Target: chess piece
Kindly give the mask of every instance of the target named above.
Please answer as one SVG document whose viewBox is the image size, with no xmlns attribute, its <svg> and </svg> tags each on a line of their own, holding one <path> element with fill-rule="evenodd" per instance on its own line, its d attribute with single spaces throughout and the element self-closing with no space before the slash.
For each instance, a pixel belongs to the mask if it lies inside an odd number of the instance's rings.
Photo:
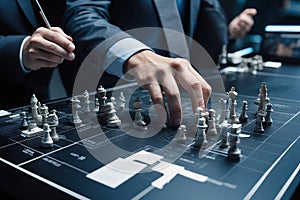
<svg viewBox="0 0 300 200">
<path fill-rule="evenodd" d="M 210 109 L 209 112 L 209 118 L 208 123 L 207 136 L 213 137 L 217 135 L 216 123 L 215 120 L 216 120 L 215 117 L 215 111 L 214 109 Z"/>
<path fill-rule="evenodd" d="M 119 99 L 118 97 L 119 102 L 118 107 L 120 110 L 123 110 L 125 107 L 126 100 L 123 93 L 124 92 L 120 92 Z"/>
<path fill-rule="evenodd" d="M 179 128 L 179 130 L 176 138 L 177 138 L 178 141 L 182 142 L 186 141 L 186 126 L 185 125 L 181 125 Z"/>
<path fill-rule="evenodd" d="M 200 147 L 204 148 L 206 147 L 208 142 L 206 138 L 206 130 L 207 126 L 205 122 L 205 118 L 201 117 L 198 120 L 198 122 L 196 126 L 197 128 L 197 130 L 195 138 L 195 142 L 194 147 L 198 149 L 202 148 Z"/>
<path fill-rule="evenodd" d="M 116 104 L 116 98 L 112 96 L 110 99 L 110 101 L 113 105 L 115 108 Z"/>
<path fill-rule="evenodd" d="M 85 90 L 83 94 L 83 102 L 84 100 L 83 105 L 83 112 L 86 114 L 90 112 L 90 105 L 89 94 L 87 90 Z"/>
<path fill-rule="evenodd" d="M 39 108 L 37 104 L 38 102 L 37 98 L 36 97 L 34 93 L 31 98 L 30 105 L 31 103 L 31 108 L 32 120 L 34 120 L 37 124 L 41 124 L 42 122 L 42 117 L 39 112 Z"/>
<path fill-rule="evenodd" d="M 236 107 L 237 103 L 236 98 L 238 94 L 235 90 L 235 87 L 231 87 L 231 89 L 228 93 L 228 95 L 231 101 L 230 112 L 230 123 L 239 123 L 239 121 L 236 115 Z"/>
<path fill-rule="evenodd" d="M 247 101 L 243 101 L 242 110 L 242 111 L 239 117 L 239 121 L 242 123 L 246 123 L 248 119 L 248 116 L 246 112 L 248 109 L 248 102 Z"/>
<path fill-rule="evenodd" d="M 272 109 L 272 105 L 271 103 L 267 103 L 266 113 L 265 120 L 263 125 L 264 127 L 271 126 L 273 122 L 272 118 L 271 117 L 271 113 L 274 112 L 273 107 Z"/>
<path fill-rule="evenodd" d="M 46 122 L 43 126 L 44 136 L 42 139 L 41 143 L 42 147 L 46 148 L 50 148 L 53 147 L 53 141 L 50 135 L 50 133 L 51 131 L 49 126 Z"/>
<path fill-rule="evenodd" d="M 264 110 L 265 108 L 265 104 L 270 101 L 270 98 L 268 96 L 266 83 L 264 82 L 263 81 L 259 90 L 258 98 L 254 101 L 254 104 L 259 105 L 258 107 L 258 111 L 260 110 Z M 261 103 L 261 98 L 264 101 L 262 102 Z"/>
<path fill-rule="evenodd" d="M 236 161 L 241 159 L 241 151 L 238 147 L 239 142 L 240 143 L 239 135 L 241 131 L 241 124 L 233 124 L 230 129 L 229 138 L 230 148 L 228 150 L 228 158 Z"/>
<path fill-rule="evenodd" d="M 30 120 L 28 126 L 29 127 L 25 130 L 22 130 L 21 136 L 22 135 L 24 137 L 31 137 L 39 135 L 42 133 L 43 133 L 43 129 L 39 128 L 36 121 L 34 120 Z"/>
<path fill-rule="evenodd" d="M 108 127 L 117 127 L 121 125 L 121 121 L 116 114 L 116 110 L 113 108 L 115 108 L 113 103 L 112 102 L 108 102 L 106 105 L 106 110 L 108 115 L 107 124 Z"/>
<path fill-rule="evenodd" d="M 223 149 L 228 147 L 229 146 L 228 137 L 228 130 L 230 127 L 230 123 L 229 125 L 226 121 L 222 123 L 221 126 L 221 134 L 220 132 L 221 143 L 219 147 Z"/>
<path fill-rule="evenodd" d="M 257 116 L 255 124 L 255 130 L 253 130 L 257 133 L 262 133 L 264 132 L 263 123 L 264 117 L 266 116 L 266 112 L 262 110 L 260 110 L 257 114 Z"/>
<path fill-rule="evenodd" d="M 23 111 L 21 113 L 22 122 L 21 123 L 21 128 L 20 126 L 21 130 L 25 130 L 28 129 L 28 125 L 26 113 L 27 112 Z"/>
<path fill-rule="evenodd" d="M 76 125 L 78 125 L 82 123 L 82 121 L 79 117 L 79 109 L 81 108 L 80 103 L 80 101 L 77 96 L 74 96 L 71 100 L 72 104 L 72 108 L 73 118 L 72 123 Z"/>
<path fill-rule="evenodd" d="M 144 121 L 142 114 L 142 102 L 140 98 L 136 98 L 136 100 L 132 103 L 134 104 L 135 118 L 133 126 L 136 128 L 143 130 L 147 130 L 147 127 L 145 122 Z"/>
<path fill-rule="evenodd" d="M 98 113 L 99 111 L 99 99 L 97 98 L 95 98 L 95 105 L 94 112 Z"/>
<path fill-rule="evenodd" d="M 48 107 L 44 104 L 42 104 L 41 108 L 40 106 L 40 111 L 42 118 L 42 124 L 43 126 L 46 122 L 47 124 L 47 119 L 49 112 L 48 111 Z"/>
<path fill-rule="evenodd" d="M 226 120 L 228 120 L 228 114 L 227 101 L 223 98 L 222 97 L 219 101 L 220 105 L 220 109 L 221 111 L 219 121 L 220 124 L 224 122 Z"/>
<path fill-rule="evenodd" d="M 59 137 L 57 133 L 56 128 L 59 124 L 58 117 L 56 113 L 58 112 L 56 110 L 52 110 L 50 114 L 49 114 L 47 119 L 48 125 L 49 125 L 51 130 L 50 135 L 53 141 L 53 142 L 57 142 L 59 139 Z"/>
<path fill-rule="evenodd" d="M 102 124 L 106 123 L 107 118 L 106 107 L 106 101 L 107 99 L 106 94 L 106 90 L 101 86 L 99 87 L 98 88 L 96 92 L 99 102 L 99 106 L 98 119 L 101 125 Z"/>
</svg>

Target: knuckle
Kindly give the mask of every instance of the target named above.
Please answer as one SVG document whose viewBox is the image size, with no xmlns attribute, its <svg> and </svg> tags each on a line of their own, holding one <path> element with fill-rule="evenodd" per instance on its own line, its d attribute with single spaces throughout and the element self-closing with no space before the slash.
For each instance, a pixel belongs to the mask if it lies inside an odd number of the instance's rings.
<svg viewBox="0 0 300 200">
<path fill-rule="evenodd" d="M 155 94 L 157 95 L 153 95 L 152 98 L 152 102 L 155 104 L 157 104 L 163 101 L 163 96 L 160 94 Z"/>
</svg>

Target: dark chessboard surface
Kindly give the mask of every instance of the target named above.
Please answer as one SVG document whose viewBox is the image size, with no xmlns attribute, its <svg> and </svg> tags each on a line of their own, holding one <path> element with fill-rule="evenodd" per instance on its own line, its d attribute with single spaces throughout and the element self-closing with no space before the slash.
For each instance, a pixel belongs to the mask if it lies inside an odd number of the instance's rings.
<svg viewBox="0 0 300 200">
<path fill-rule="evenodd" d="M 195 116 L 192 110 L 190 100 L 183 95 L 182 106 L 184 111 L 183 122 L 188 129 L 187 140 L 183 142 L 176 140 L 177 129 L 165 127 L 151 135 L 150 130 L 143 131 L 132 128 L 132 122 L 134 115 L 132 104 L 133 99 L 137 96 L 142 99 L 144 106 L 143 114 L 147 123 L 151 125 L 151 120 L 155 121 L 147 111 L 152 109 L 147 91 L 139 89 L 132 95 L 131 86 L 116 90 L 115 95 L 122 91 L 129 102 L 123 111 L 117 110 L 117 114 L 122 121 L 120 128 L 110 128 L 97 122 L 93 113 L 88 115 L 80 113 L 83 123 L 77 128 L 70 122 L 72 118 L 72 106 L 69 98 L 46 103 L 50 110 L 54 109 L 58 111 L 59 123 L 57 129 L 60 139 L 52 148 L 42 148 L 41 143 L 43 134 L 28 138 L 21 136 L 20 124 L 21 120 L 19 114 L 23 111 L 27 111 L 30 118 L 30 106 L 13 110 L 11 116 L 0 117 L 0 167 L 1 171 L 0 190 L 10 197 L 21 199 L 75 198 L 82 199 L 183 199 L 291 199 L 299 183 L 300 156 L 300 98 L 299 94 L 300 82 L 300 69 L 286 67 L 285 71 L 265 69 L 256 75 L 248 74 L 224 74 L 225 86 L 228 90 L 233 84 L 238 92 L 236 112 L 240 113 L 243 99 L 248 101 L 248 122 L 243 124 L 240 139 L 241 158 L 238 162 L 230 160 L 227 156 L 228 149 L 219 148 L 220 140 L 215 140 L 201 153 L 191 145 L 194 139 L 195 129 Z M 265 129 L 261 134 L 254 132 L 257 107 L 254 103 L 257 97 L 261 82 L 267 82 L 268 94 L 274 110 L 272 114 L 273 124 Z M 115 178 L 121 182 L 117 183 L 112 180 L 104 180 L 103 175 L 111 173 L 114 168 L 112 163 L 116 164 L 125 162 L 124 168 L 128 167 L 129 171 L 117 169 L 116 173 L 121 173 Z M 167 167 L 155 170 L 157 163 L 167 163 Z M 132 173 L 133 168 L 144 168 L 141 173 Z M 146 153 L 147 157 L 138 157 L 139 153 Z M 158 180 L 165 182 L 160 189 Z M 216 98 L 224 94 L 212 94 Z M 108 91 L 108 98 L 112 94 Z"/>
</svg>

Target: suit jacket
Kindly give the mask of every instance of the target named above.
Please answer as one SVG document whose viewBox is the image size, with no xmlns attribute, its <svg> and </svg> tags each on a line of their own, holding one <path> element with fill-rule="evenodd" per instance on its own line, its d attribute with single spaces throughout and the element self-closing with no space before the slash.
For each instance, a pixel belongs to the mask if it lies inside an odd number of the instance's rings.
<svg viewBox="0 0 300 200">
<path fill-rule="evenodd" d="M 74 39 L 77 44 L 77 48 L 80 52 L 77 53 L 77 58 L 84 59 L 87 54 L 100 43 L 104 41 L 112 36 L 120 33 L 124 30 L 129 30 L 144 27 L 163 27 L 163 16 L 165 12 L 173 12 L 168 7 L 169 0 L 67 0 L 67 10 L 64 20 L 66 29 Z M 227 29 L 226 20 L 222 10 L 217 0 L 183 0 L 189 3 L 189 15 L 187 21 L 188 25 L 181 23 L 177 25 L 187 35 L 197 40 L 210 54 L 216 61 L 222 45 L 227 42 Z M 153 40 L 152 36 L 158 33 L 144 33 L 142 38 L 134 34 L 134 36 L 146 43 Z M 165 38 L 168 36 L 161 32 L 161 39 L 156 41 L 163 47 L 167 45 Z M 123 38 L 132 36 L 124 34 Z M 70 78 L 70 72 L 67 78 Z"/>
<path fill-rule="evenodd" d="M 26 36 L 30 35 L 40 26 L 45 26 L 39 15 L 37 14 L 37 10 L 34 10 L 33 5 L 31 0 L 0 0 L 0 59 L 0 91 L 1 89 L 0 98 L 0 109 L 6 109 L 24 105 L 29 105 L 32 94 L 35 94 L 39 100 L 46 100 L 48 97 L 48 86 L 52 71 L 51 69 L 42 69 L 25 74 L 21 69 L 19 61 L 19 52 L 21 43 Z M 62 3 L 57 4 L 59 0 L 51 0 L 50 2 L 54 5 L 58 6 L 57 14 L 50 14 L 49 9 L 52 7 L 43 7 L 46 14 L 50 21 L 51 25 L 60 25 L 57 23 L 53 22 L 58 20 L 57 18 L 62 17 L 63 12 L 58 9 L 64 9 L 65 4 L 64 1 L 60 1 Z M 59 8 L 59 4 L 63 6 Z"/>
</svg>

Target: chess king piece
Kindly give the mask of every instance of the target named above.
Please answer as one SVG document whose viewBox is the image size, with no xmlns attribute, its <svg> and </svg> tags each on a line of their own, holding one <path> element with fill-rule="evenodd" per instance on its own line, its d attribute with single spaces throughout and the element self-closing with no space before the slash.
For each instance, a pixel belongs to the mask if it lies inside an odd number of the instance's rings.
<svg viewBox="0 0 300 200">
<path fill-rule="evenodd" d="M 231 87 L 231 89 L 228 93 L 228 95 L 231 101 L 230 114 L 230 123 L 239 123 L 239 121 L 236 115 L 236 107 L 237 103 L 236 98 L 238 94 L 235 90 L 235 87 Z"/>
<path fill-rule="evenodd" d="M 97 98 L 98 96 L 99 104 L 98 119 L 100 123 L 101 124 L 102 124 L 106 123 L 107 119 L 106 106 L 106 101 L 107 99 L 106 94 L 106 90 L 101 86 L 99 86 L 96 92 Z"/>
<path fill-rule="evenodd" d="M 33 120 L 38 124 L 41 124 L 42 122 L 42 117 L 39 112 L 38 101 L 34 93 L 31 98 L 30 105 L 31 103 L 31 107 L 32 119 Z"/>
<path fill-rule="evenodd" d="M 142 130 L 147 130 L 147 127 L 145 122 L 144 121 L 142 114 L 142 102 L 140 98 L 136 98 L 136 99 L 133 103 L 134 105 L 135 117 L 133 125 L 134 127 Z"/>
<path fill-rule="evenodd" d="M 79 109 L 81 108 L 80 103 L 80 101 L 77 96 L 75 96 L 71 99 L 72 105 L 72 110 L 73 118 L 72 123 L 76 125 L 78 125 L 82 123 L 82 121 L 79 117 Z"/>
<path fill-rule="evenodd" d="M 246 123 L 248 120 L 248 116 L 246 112 L 248 109 L 248 103 L 247 101 L 243 101 L 242 110 L 242 111 L 239 117 L 239 121 L 242 123 Z"/>
<path fill-rule="evenodd" d="M 47 119 L 48 125 L 49 125 L 51 130 L 50 135 L 54 143 L 58 141 L 59 139 L 59 137 L 57 133 L 56 128 L 59 124 L 59 122 L 57 114 L 56 115 L 57 111 L 56 110 L 52 110 L 50 114 L 49 114 Z"/>
<path fill-rule="evenodd" d="M 186 126 L 184 125 L 180 125 L 180 128 L 179 126 L 177 137 L 176 137 L 178 141 L 182 142 L 186 141 Z"/>
<path fill-rule="evenodd" d="M 271 126 L 273 122 L 272 118 L 271 117 L 271 113 L 274 112 L 273 107 L 272 109 L 272 105 L 271 103 L 267 103 L 266 113 L 265 120 L 263 124 L 264 127 Z"/>
<path fill-rule="evenodd" d="M 53 147 L 53 141 L 50 135 L 50 133 L 51 131 L 49 126 L 46 122 L 43 126 L 44 135 L 41 142 L 42 147 L 46 148 L 50 148 Z"/>
<path fill-rule="evenodd" d="M 226 121 L 222 123 L 221 126 L 221 134 L 220 132 L 221 143 L 219 147 L 223 149 L 228 147 L 229 146 L 228 137 L 229 134 L 228 131 L 231 125 L 230 124 L 229 125 Z"/>
<path fill-rule="evenodd" d="M 268 97 L 267 88 L 266 82 L 262 82 L 261 86 L 259 90 L 258 98 L 254 101 L 254 104 L 259 105 L 258 111 L 264 108 L 265 108 L 265 104 L 270 101 L 270 98 Z M 262 98 L 264 100 L 261 104 L 260 102 Z"/>
<path fill-rule="evenodd" d="M 116 110 L 113 108 L 115 108 L 113 103 L 112 102 L 108 102 L 106 105 L 106 110 L 108 115 L 107 124 L 108 127 L 119 127 L 121 125 L 121 121 L 116 114 Z"/>
<path fill-rule="evenodd" d="M 86 114 L 90 112 L 90 105 L 89 94 L 87 90 L 85 90 L 83 94 L 83 102 L 84 100 L 83 105 L 83 112 Z"/>
<path fill-rule="evenodd" d="M 28 125 L 26 113 L 27 112 L 23 111 L 21 113 L 22 122 L 21 123 L 21 130 L 25 130 L 28 129 Z"/>
<path fill-rule="evenodd" d="M 229 135 L 230 147 L 228 150 L 228 158 L 235 161 L 240 160 L 241 156 L 241 151 L 238 147 L 238 145 L 240 142 L 239 135 L 241 131 L 241 124 L 232 124 Z"/>
<path fill-rule="evenodd" d="M 205 148 L 207 146 L 208 142 L 206 138 L 206 132 L 207 124 L 205 122 L 205 118 L 202 117 L 198 119 L 198 122 L 196 126 L 197 128 L 197 130 L 195 138 L 195 142 L 194 147 L 198 149 L 202 148 L 200 147 Z"/>
</svg>

